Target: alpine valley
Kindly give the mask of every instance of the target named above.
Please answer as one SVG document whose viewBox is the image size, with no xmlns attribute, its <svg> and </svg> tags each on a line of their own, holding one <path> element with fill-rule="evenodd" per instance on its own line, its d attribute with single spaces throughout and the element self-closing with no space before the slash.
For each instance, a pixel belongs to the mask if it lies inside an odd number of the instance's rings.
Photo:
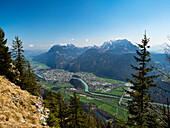
<svg viewBox="0 0 170 128">
<path fill-rule="evenodd" d="M 136 65 L 136 63 L 133 56 L 136 55 L 136 50 L 140 49 L 139 48 L 126 39 L 120 39 L 118 40 L 112 40 L 104 42 L 102 46 L 76 47 L 76 46 L 72 44 L 62 45 L 55 45 L 47 52 L 33 57 L 33 60 L 45 64 L 53 69 L 62 69 L 67 70 L 73 72 L 79 72 L 79 71 L 92 73 L 96 75 L 101 77 L 115 79 L 125 81 L 125 78 L 131 78 L 131 74 L 133 71 L 130 65 Z M 164 65 L 168 67 L 168 63 L 166 62 L 166 58 L 165 54 L 157 53 L 151 53 L 151 56 L 152 60 L 151 65 L 158 66 Z"/>
</svg>

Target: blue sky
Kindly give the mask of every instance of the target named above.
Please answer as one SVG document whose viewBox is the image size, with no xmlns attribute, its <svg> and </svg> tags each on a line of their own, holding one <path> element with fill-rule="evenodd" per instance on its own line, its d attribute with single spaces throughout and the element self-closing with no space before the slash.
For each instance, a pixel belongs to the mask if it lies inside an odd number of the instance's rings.
<svg viewBox="0 0 170 128">
<path fill-rule="evenodd" d="M 126 38 L 134 42 L 141 42 L 142 37 L 143 39 L 144 30 L 147 30 L 147 34 L 150 39 L 150 45 L 154 48 L 164 43 L 168 43 L 167 35 L 170 35 L 170 0 L 0 0 L 1 6 L 0 27 L 5 31 L 8 41 L 8 45 L 11 45 L 12 39 L 14 39 L 15 35 L 19 36 L 23 42 L 25 49 L 46 49 L 50 47 L 55 44 L 62 44 L 71 43 L 77 46 L 100 45 L 105 41 L 114 39 L 119 38 Z"/>
</svg>

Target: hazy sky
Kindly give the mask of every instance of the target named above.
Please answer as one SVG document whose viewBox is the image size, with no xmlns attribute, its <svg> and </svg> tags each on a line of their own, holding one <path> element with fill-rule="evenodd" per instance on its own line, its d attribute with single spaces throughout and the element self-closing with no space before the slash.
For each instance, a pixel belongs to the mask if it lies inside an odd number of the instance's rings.
<svg viewBox="0 0 170 128">
<path fill-rule="evenodd" d="M 49 47 L 55 44 L 61 44 L 71 43 L 77 46 L 100 45 L 105 41 L 112 40 L 116 38 L 126 38 L 134 42 L 141 42 L 142 37 L 143 39 L 144 30 L 147 30 L 147 34 L 150 39 L 150 45 L 160 45 L 168 41 L 167 36 L 170 35 L 170 0 L 0 0 L 0 8 L 1 12 L 0 21 L 0 27 L 5 31 L 8 41 L 8 45 L 11 45 L 12 39 L 14 39 L 15 35 L 18 35 L 23 42 L 25 49 L 31 48 L 38 49 Z"/>
</svg>

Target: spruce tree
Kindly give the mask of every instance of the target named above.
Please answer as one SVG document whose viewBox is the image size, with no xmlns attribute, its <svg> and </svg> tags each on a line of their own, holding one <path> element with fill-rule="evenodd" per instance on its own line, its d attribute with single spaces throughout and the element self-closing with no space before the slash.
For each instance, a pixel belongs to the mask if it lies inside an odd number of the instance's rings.
<svg viewBox="0 0 170 128">
<path fill-rule="evenodd" d="M 47 119 L 47 123 L 49 126 L 58 128 L 59 126 L 59 119 L 57 118 L 59 109 L 58 110 L 57 100 L 55 95 L 52 91 L 51 89 L 47 94 L 44 101 L 45 107 L 46 107 L 50 110 L 50 114 L 48 118 Z"/>
<path fill-rule="evenodd" d="M 48 125 L 49 126 L 55 128 L 60 128 L 59 121 L 54 115 L 53 113 L 50 113 L 49 116 L 46 121 Z"/>
<path fill-rule="evenodd" d="M 82 109 L 80 102 L 80 98 L 78 97 L 77 96 L 75 91 L 73 94 L 73 97 L 70 97 L 70 105 L 69 110 L 70 108 L 69 124 L 69 128 L 86 128 L 88 127 L 87 122 L 87 115 Z"/>
<path fill-rule="evenodd" d="M 106 128 L 113 128 L 113 125 L 109 122 L 108 121 Z"/>
<path fill-rule="evenodd" d="M 96 121 L 95 116 L 92 112 L 90 108 L 89 107 L 87 119 L 88 119 L 88 128 L 95 128 L 97 126 L 97 122 Z"/>
<path fill-rule="evenodd" d="M 7 42 L 7 39 L 5 39 L 5 35 L 4 31 L 0 28 L 0 75 L 4 75 L 12 82 L 14 82 L 14 74 L 12 66 L 11 52 L 10 54 L 9 49 L 7 46 L 5 46 Z"/>
<path fill-rule="evenodd" d="M 102 120 L 98 118 L 97 118 L 96 122 L 97 120 L 97 128 L 106 128 L 106 126 L 104 122 L 102 121 L 104 120 Z"/>
<path fill-rule="evenodd" d="M 57 99 L 58 109 L 59 109 L 58 112 L 58 116 L 57 117 L 59 120 L 60 127 L 63 128 L 67 127 L 68 112 L 68 106 L 65 102 L 63 97 L 62 96 L 60 90 L 57 94 L 56 99 Z"/>
<path fill-rule="evenodd" d="M 153 70 L 154 68 L 153 66 L 149 66 L 149 62 L 151 61 L 150 54 L 146 49 L 150 47 L 148 46 L 149 38 L 148 40 L 145 33 L 144 38 L 143 40 L 142 38 L 142 44 L 137 44 L 139 47 L 141 49 L 136 51 L 138 56 L 134 56 L 135 59 L 138 64 L 138 66 L 135 66 L 131 65 L 131 67 L 138 73 L 134 74 L 131 74 L 134 79 L 134 80 L 127 79 L 133 86 L 130 87 L 131 90 L 126 90 L 127 93 L 129 93 L 132 100 L 130 101 L 128 101 L 128 110 L 129 114 L 128 119 L 128 125 L 141 128 L 150 127 L 152 127 L 154 123 L 155 125 L 156 123 L 156 119 L 150 117 L 153 117 L 151 110 L 151 102 L 153 102 L 153 100 L 151 100 L 151 95 L 149 89 L 151 87 L 155 87 L 158 85 L 156 84 L 155 84 L 153 79 L 159 76 L 155 75 L 149 75 L 149 72 Z"/>
<path fill-rule="evenodd" d="M 31 64 L 27 61 L 25 61 L 25 56 L 24 58 L 23 51 L 24 53 L 22 42 L 19 38 L 20 37 L 16 36 L 12 43 L 13 43 L 12 47 L 13 47 L 12 51 L 12 55 L 14 59 L 14 63 L 15 69 L 17 73 L 16 84 L 20 86 L 22 90 L 23 89 L 26 90 L 32 94 L 33 95 L 39 96 L 37 95 L 39 95 L 38 88 L 39 85 L 38 85 L 36 77 L 34 76 L 34 72 L 30 65 Z"/>
<path fill-rule="evenodd" d="M 34 75 L 34 73 L 33 69 L 32 69 L 30 64 L 28 60 L 27 63 L 27 74 L 26 79 L 27 77 L 27 81 L 26 85 L 27 83 L 26 90 L 32 94 L 33 95 L 34 95 L 38 96 L 39 94 L 38 90 L 38 86 L 39 86 L 37 82 L 38 82 L 38 81 Z"/>
<path fill-rule="evenodd" d="M 25 70 L 26 70 L 26 63 L 25 58 L 23 54 L 24 50 L 23 51 L 22 41 L 18 39 L 20 38 L 17 36 L 16 36 L 12 43 L 13 43 L 12 48 L 13 46 L 12 52 L 12 56 L 14 59 L 15 70 L 17 70 L 17 77 L 18 75 L 17 82 L 17 86 L 18 84 L 21 88 L 22 89 L 26 89 L 27 77 L 26 79 L 27 74 Z"/>
<path fill-rule="evenodd" d="M 46 96 L 44 102 L 45 105 L 48 109 L 49 107 L 50 112 L 54 114 L 54 116 L 57 116 L 58 114 L 58 109 L 57 100 L 55 95 L 52 91 L 51 89 Z"/>
</svg>

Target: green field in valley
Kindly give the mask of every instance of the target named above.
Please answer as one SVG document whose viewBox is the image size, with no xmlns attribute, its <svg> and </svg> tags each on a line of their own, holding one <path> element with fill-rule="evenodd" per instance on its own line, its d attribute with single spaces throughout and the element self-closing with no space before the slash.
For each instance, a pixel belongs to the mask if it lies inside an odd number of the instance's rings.
<svg viewBox="0 0 170 128">
<path fill-rule="evenodd" d="M 102 98 L 102 95 L 96 97 L 99 97 L 97 98 L 93 97 L 93 93 L 89 95 L 91 95 L 92 96 L 87 95 L 82 88 L 81 90 L 77 90 L 82 94 L 76 94 L 80 97 L 80 101 L 87 104 L 92 103 L 98 109 L 102 109 L 106 112 L 111 114 L 116 117 L 122 119 L 126 119 L 127 111 L 125 107 L 122 107 L 118 105 L 119 98 L 106 98 L 104 95 Z M 58 93 L 58 91 L 60 91 L 64 97 L 68 100 L 71 98 L 69 97 L 73 95 L 73 92 L 68 90 L 68 89 L 73 87 L 74 86 L 68 83 L 67 84 L 51 83 L 50 83 L 46 81 L 42 81 L 39 83 L 43 86 L 41 87 L 44 88 L 47 90 L 49 90 L 56 86 L 56 87 L 60 87 L 62 89 L 54 90 L 53 91 L 53 92 Z M 123 90 L 121 86 L 115 86 L 115 89 L 107 92 L 102 92 L 103 89 L 96 90 L 95 93 L 100 93 L 105 94 L 116 95 L 120 97 L 121 97 L 122 93 L 123 95 Z M 96 76 L 91 73 L 85 73 L 91 75 L 92 75 L 96 77 L 96 79 L 100 81 L 100 79 L 104 80 L 104 83 L 119 84 L 125 83 L 121 81 L 104 78 L 98 77 Z M 65 71 L 61 69 L 56 69 L 56 71 Z M 48 69 L 48 67 L 45 66 L 43 67 L 40 68 L 47 69 Z M 32 63 L 35 65 L 39 65 L 38 63 L 34 62 Z M 121 100 L 124 102 L 125 102 L 125 100 Z M 103 88 L 106 89 L 108 88 Z M 88 82 L 88 79 L 87 80 Z"/>
</svg>

